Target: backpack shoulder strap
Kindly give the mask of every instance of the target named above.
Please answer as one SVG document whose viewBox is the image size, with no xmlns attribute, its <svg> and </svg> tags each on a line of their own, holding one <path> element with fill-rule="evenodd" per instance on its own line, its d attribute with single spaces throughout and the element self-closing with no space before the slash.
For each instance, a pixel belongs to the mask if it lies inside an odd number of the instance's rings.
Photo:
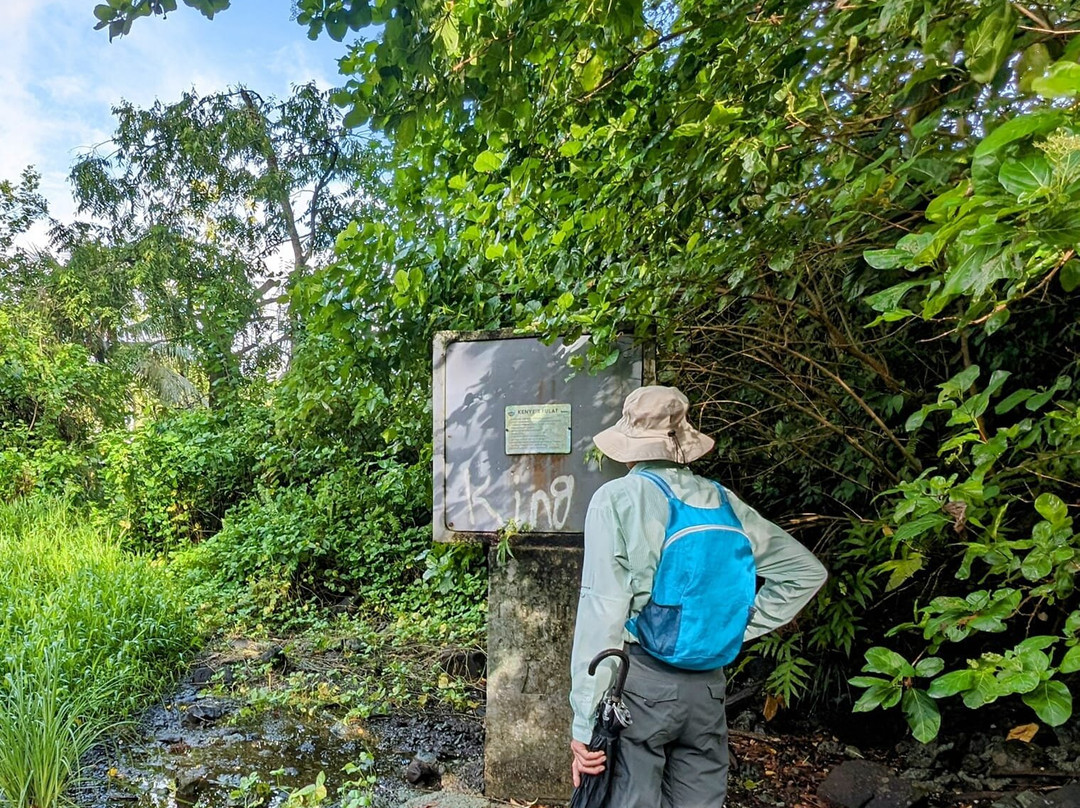
<svg viewBox="0 0 1080 808">
<path fill-rule="evenodd" d="M 645 471 L 640 471 L 639 475 L 651 481 L 659 487 L 666 497 L 670 500 L 676 500 L 678 499 L 666 481 L 661 477 L 653 472 Z"/>
<path fill-rule="evenodd" d="M 717 489 L 719 497 L 720 507 L 725 506 L 729 504 L 727 496 L 725 490 L 721 484 L 715 481 L 712 481 Z"/>
</svg>

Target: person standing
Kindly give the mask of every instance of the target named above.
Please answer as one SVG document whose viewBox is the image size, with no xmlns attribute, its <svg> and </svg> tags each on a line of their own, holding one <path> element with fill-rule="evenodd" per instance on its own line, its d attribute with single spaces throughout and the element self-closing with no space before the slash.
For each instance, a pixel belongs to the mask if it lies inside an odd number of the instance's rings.
<svg viewBox="0 0 1080 808">
<path fill-rule="evenodd" d="M 619 422 L 593 437 L 603 455 L 628 466 L 630 473 L 601 487 L 591 499 L 586 517 L 584 564 L 571 663 L 572 777 L 576 788 L 583 774 L 597 774 L 614 765 L 609 804 L 613 808 L 720 808 L 726 799 L 728 760 L 724 667 L 742 644 L 790 622 L 827 580 L 825 569 L 798 541 L 718 484 L 693 473 L 687 466 L 713 449 L 714 440 L 689 425 L 687 397 L 674 387 L 644 386 L 627 396 Z M 611 683 L 611 669 L 601 665 L 595 676 L 588 676 L 588 664 L 600 650 L 625 647 L 631 657 L 624 697 L 634 722 L 623 731 L 616 761 L 587 748 L 597 704 Z M 696 580 L 685 604 L 655 603 L 652 598 L 655 583 L 670 598 L 675 575 L 684 589 L 687 578 Z M 691 541 L 672 551 L 674 530 L 676 539 L 696 534 L 702 556 L 694 559 Z M 667 571 L 657 574 L 663 548 Z M 765 581 L 755 593 L 755 576 Z"/>
</svg>

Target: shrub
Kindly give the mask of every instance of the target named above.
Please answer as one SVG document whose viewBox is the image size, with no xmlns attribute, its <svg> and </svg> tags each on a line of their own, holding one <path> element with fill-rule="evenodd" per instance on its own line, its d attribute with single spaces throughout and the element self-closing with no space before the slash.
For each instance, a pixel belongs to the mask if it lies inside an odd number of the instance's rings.
<svg viewBox="0 0 1080 808">
<path fill-rule="evenodd" d="M 228 513 L 220 533 L 177 554 L 175 560 L 193 579 L 196 597 L 220 605 L 241 618 L 287 622 L 317 607 L 348 599 L 353 606 L 365 605 L 370 611 L 383 612 L 426 572 L 425 560 L 430 541 L 430 474 L 427 464 L 407 465 L 387 457 L 347 461 L 307 483 L 284 488 L 260 487 L 258 495 L 244 501 Z"/>
<path fill-rule="evenodd" d="M 167 552 L 191 541 L 198 541 L 218 531 L 226 511 L 254 490 L 259 457 L 269 434 L 271 417 L 267 408 L 257 403 L 237 403 L 223 410 L 195 409 L 166 416 L 132 431 L 110 433 L 101 440 L 103 462 L 100 497 L 103 519 L 126 531 L 132 547 Z"/>
<path fill-rule="evenodd" d="M 95 437 L 103 430 L 121 425 L 127 404 L 122 374 L 114 368 L 97 362 L 83 346 L 55 340 L 41 316 L 31 311 L 6 306 L 0 313 L 0 501 L 8 501 L 29 492 L 80 495 L 89 485 L 93 471 L 90 448 Z"/>
</svg>

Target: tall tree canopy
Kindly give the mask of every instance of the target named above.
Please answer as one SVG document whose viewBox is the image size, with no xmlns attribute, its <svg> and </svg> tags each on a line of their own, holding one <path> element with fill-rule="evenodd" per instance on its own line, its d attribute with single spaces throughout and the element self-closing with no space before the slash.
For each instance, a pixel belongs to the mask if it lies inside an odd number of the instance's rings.
<svg viewBox="0 0 1080 808">
<path fill-rule="evenodd" d="M 238 384 L 245 370 L 274 361 L 277 346 L 294 335 L 278 301 L 291 284 L 327 259 L 336 233 L 352 220 L 378 207 L 379 161 L 377 146 L 343 128 L 340 114 L 317 88 L 306 84 L 284 100 L 265 99 L 247 88 L 203 97 L 188 93 L 178 102 L 141 109 L 125 103 L 116 108 L 117 128 L 112 140 L 80 158 L 71 174 L 80 213 L 89 214 L 97 226 L 56 227 L 58 245 L 91 269 L 95 260 L 110 268 L 100 275 L 125 281 L 129 297 L 137 292 L 139 304 L 128 307 L 127 341 L 163 343 L 188 355 L 206 376 L 211 398 Z"/>
</svg>

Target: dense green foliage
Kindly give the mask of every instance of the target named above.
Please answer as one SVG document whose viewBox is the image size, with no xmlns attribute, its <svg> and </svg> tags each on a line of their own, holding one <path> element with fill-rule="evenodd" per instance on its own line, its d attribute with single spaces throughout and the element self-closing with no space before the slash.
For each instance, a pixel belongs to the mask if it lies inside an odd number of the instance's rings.
<svg viewBox="0 0 1080 808">
<path fill-rule="evenodd" d="M 0 646 L 5 650 L 0 663 L 0 794 L 12 808 L 53 808 L 77 771 L 80 757 L 106 730 L 144 704 L 145 697 L 165 690 L 193 647 L 196 638 L 180 593 L 161 566 L 123 551 L 116 537 L 95 527 L 63 501 L 38 498 L 0 507 Z"/>
<path fill-rule="evenodd" d="M 342 65 L 347 85 L 336 97 L 352 118 L 393 135 L 397 219 L 357 223 L 338 239 L 343 261 L 321 276 L 328 290 L 313 318 L 327 328 L 358 333 L 353 350 L 364 356 L 369 338 L 353 313 L 368 300 L 374 264 L 394 278 L 381 292 L 386 306 L 444 325 L 514 325 L 547 333 L 591 332 L 601 368 L 618 329 L 658 341 L 665 375 L 694 393 L 704 425 L 722 438 L 715 471 L 770 513 L 799 513 L 800 536 L 827 556 L 833 579 L 797 634 L 766 639 L 758 649 L 779 663 L 771 685 L 784 697 L 806 689 L 815 662 L 818 688 L 840 683 L 853 655 L 890 633 L 912 664 L 872 650 L 863 708 L 901 704 L 919 738 L 933 737 L 939 724 L 935 699 L 960 693 L 971 708 L 1019 693 L 1043 721 L 1058 725 L 1071 713 L 1071 696 L 1059 676 L 1074 671 L 1076 541 L 1066 504 L 1076 491 L 1075 333 L 1077 142 L 1073 99 L 1078 92 L 1074 8 L 987 2 L 820 4 L 682 3 L 539 6 L 456 2 L 451 10 L 406 0 L 373 5 L 380 41 L 355 45 Z M 301 2 L 301 22 L 325 25 L 341 4 Z"/>
<path fill-rule="evenodd" d="M 286 385 L 301 415 L 352 427 L 409 455 L 422 451 L 428 344 L 434 329 L 514 326 L 549 335 L 592 334 L 594 369 L 612 360 L 611 339 L 620 330 L 658 343 L 663 377 L 690 392 L 702 425 L 720 439 L 712 471 L 770 515 L 781 516 L 827 560 L 832 580 L 794 632 L 767 637 L 755 649 L 777 662 L 769 687 L 786 701 L 813 686 L 821 694 L 841 693 L 866 654 L 858 710 L 900 706 L 920 740 L 939 731 L 939 701 L 956 696 L 972 709 L 1016 695 L 1050 725 L 1071 715 L 1070 677 L 1080 667 L 1078 598 L 1074 588 L 1080 548 L 1073 526 L 1080 453 L 1076 388 L 1080 154 L 1076 99 L 1080 92 L 1080 9 L 1072 2 L 870 0 L 866 3 L 661 1 L 492 4 L 479 0 L 440 4 L 417 0 L 298 0 L 298 23 L 338 39 L 372 23 L 378 35 L 349 46 L 336 99 L 347 110 L 346 123 L 382 131 L 393 144 L 393 180 L 378 216 L 361 216 L 338 237 L 339 260 L 295 284 L 291 304 L 306 333 Z M 97 10 L 112 35 L 126 33 L 133 18 L 174 8 L 177 3 L 119 0 Z M 189 0 L 208 15 L 229 3 Z"/>
<path fill-rule="evenodd" d="M 90 508 L 99 522 L 120 530 L 130 548 L 178 556 L 196 594 L 250 627 L 315 619 L 323 607 L 372 609 L 383 614 L 422 607 L 426 590 L 460 591 L 439 614 L 467 614 L 471 633 L 479 631 L 481 568 L 475 553 L 430 549 L 430 452 L 424 447 L 426 397 L 401 389 L 409 411 L 392 414 L 376 388 L 351 387 L 334 400 L 309 395 L 313 384 L 322 392 L 326 352 L 335 349 L 331 335 L 309 329 L 299 307 L 286 311 L 283 292 L 303 286 L 311 271 L 326 260 L 336 233 L 351 218 L 376 216 L 383 165 L 378 147 L 345 131 L 324 93 L 303 85 L 286 101 L 267 100 L 246 89 L 142 109 L 120 106 L 115 140 L 78 161 L 72 175 L 78 201 L 97 221 L 53 226 L 54 254 L 28 254 L 15 247 L 16 238 L 44 213 L 33 173 L 0 189 L 6 248 L 0 263 L 0 498 L 65 491 Z M 399 363 L 385 356 L 381 378 L 393 378 Z M 272 380 L 284 358 L 292 365 L 280 383 Z"/>
</svg>

